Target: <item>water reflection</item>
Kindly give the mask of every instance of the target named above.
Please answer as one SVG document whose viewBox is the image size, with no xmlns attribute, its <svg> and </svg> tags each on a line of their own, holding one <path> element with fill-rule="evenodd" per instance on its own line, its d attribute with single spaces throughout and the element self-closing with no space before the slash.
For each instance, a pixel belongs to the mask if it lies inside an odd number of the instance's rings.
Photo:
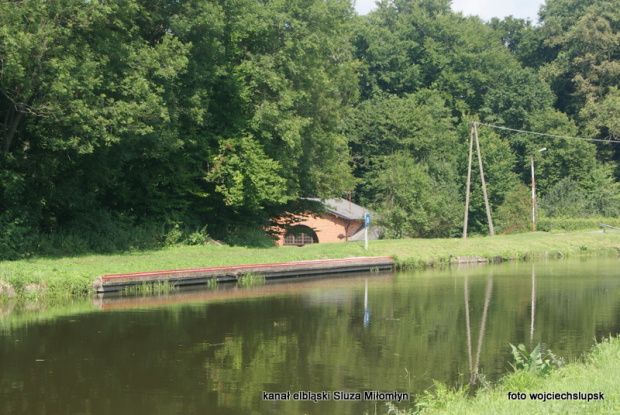
<svg viewBox="0 0 620 415">
<path fill-rule="evenodd" d="M 586 262 L 568 261 L 515 264 L 382 275 L 367 274 L 354 278 L 291 281 L 246 289 L 226 284 L 212 290 L 184 291 L 161 297 L 99 297 L 91 302 L 37 310 L 16 309 L 0 317 L 0 414 L 65 413 L 96 414 L 165 414 L 330 413 L 353 414 L 384 412 L 382 401 L 263 401 L 262 392 L 311 391 L 393 391 L 421 393 L 437 380 L 454 385 L 480 382 L 480 375 L 491 381 L 508 371 L 511 358 L 509 344 L 544 344 L 561 358 L 572 359 L 590 348 L 594 339 L 620 332 L 620 285 L 618 259 L 597 259 Z"/>
<path fill-rule="evenodd" d="M 468 358 L 470 378 L 469 382 L 472 386 L 476 384 L 479 376 L 479 370 L 480 358 L 486 325 L 487 315 L 493 287 L 493 279 L 492 275 L 488 275 L 484 305 L 479 333 L 475 364 L 472 364 L 471 324 L 470 318 L 469 293 L 469 280 L 466 273 L 464 287 L 467 336 L 467 342 Z"/>
<path fill-rule="evenodd" d="M 366 278 L 365 283 L 364 304 L 364 326 L 367 327 L 370 323 L 370 312 L 368 306 L 368 281 Z"/>
<path fill-rule="evenodd" d="M 531 307 L 530 330 L 530 346 L 533 346 L 534 330 L 535 317 L 536 303 L 536 279 L 535 270 L 532 266 L 532 284 Z"/>
</svg>

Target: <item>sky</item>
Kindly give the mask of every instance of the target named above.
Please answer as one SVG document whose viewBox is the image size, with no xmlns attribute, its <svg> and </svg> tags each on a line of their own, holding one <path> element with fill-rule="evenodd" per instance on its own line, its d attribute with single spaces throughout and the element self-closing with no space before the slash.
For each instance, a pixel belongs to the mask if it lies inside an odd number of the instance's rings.
<svg viewBox="0 0 620 415">
<path fill-rule="evenodd" d="M 540 5 L 544 3 L 544 0 L 452 0 L 452 9 L 455 11 L 461 11 L 465 16 L 472 15 L 477 15 L 484 20 L 489 20 L 493 17 L 497 17 L 501 18 L 510 15 L 514 17 L 524 19 L 528 18 L 535 23 L 537 22 L 537 15 Z M 375 0 L 355 0 L 358 14 L 366 14 L 371 10 L 375 8 Z"/>
</svg>

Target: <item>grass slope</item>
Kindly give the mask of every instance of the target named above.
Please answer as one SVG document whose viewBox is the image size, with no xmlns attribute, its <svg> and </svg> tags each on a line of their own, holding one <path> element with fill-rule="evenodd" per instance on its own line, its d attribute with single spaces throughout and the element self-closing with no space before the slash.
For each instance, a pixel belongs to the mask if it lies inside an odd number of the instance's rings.
<svg viewBox="0 0 620 415">
<path fill-rule="evenodd" d="M 415 239 L 371 241 L 367 252 L 361 243 L 343 243 L 321 244 L 300 247 L 277 247 L 262 249 L 208 245 L 204 246 L 183 246 L 154 251 L 134 252 L 115 255 L 95 255 L 59 258 L 42 258 L 0 262 L 0 297 L 68 296 L 89 293 L 91 281 L 98 276 L 108 274 L 232 265 L 237 265 L 365 256 L 393 256 L 401 268 L 409 268 L 448 263 L 461 256 L 480 256 L 490 259 L 522 259 L 544 255 L 560 257 L 577 254 L 595 254 L 620 251 L 620 232 L 586 233 L 558 235 L 539 233 L 460 239 Z"/>
<path fill-rule="evenodd" d="M 474 398 L 470 397 L 463 391 L 448 391 L 440 385 L 436 393 L 429 393 L 419 399 L 420 406 L 406 409 L 393 408 L 388 412 L 395 415 L 416 414 L 492 415 L 535 414 L 539 415 L 552 414 L 620 414 L 620 339 L 615 337 L 598 344 L 581 360 L 552 371 L 547 378 L 522 370 L 508 375 L 495 387 L 481 390 Z M 605 400 L 549 400 L 545 402 L 531 399 L 530 394 L 547 393 L 589 393 L 596 394 L 601 391 Z M 508 400 L 508 392 L 524 392 L 526 397 L 524 400 Z"/>
</svg>

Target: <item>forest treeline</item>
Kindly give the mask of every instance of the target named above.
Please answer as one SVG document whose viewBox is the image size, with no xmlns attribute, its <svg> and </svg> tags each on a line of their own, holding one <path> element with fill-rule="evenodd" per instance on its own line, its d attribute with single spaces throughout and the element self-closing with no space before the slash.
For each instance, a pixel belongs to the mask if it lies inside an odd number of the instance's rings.
<svg viewBox="0 0 620 415">
<path fill-rule="evenodd" d="M 378 212 L 389 237 L 442 237 L 459 235 L 462 229 L 471 121 L 542 133 L 607 140 L 620 139 L 620 4 L 611 0 L 546 0 L 535 22 L 507 17 L 486 22 L 451 11 L 449 0 L 384 0 L 367 16 L 356 16 L 351 0 L 0 0 L 0 258 L 11 259 L 36 254 L 64 254 L 154 247 L 181 242 L 198 244 L 208 235 L 232 244 L 258 244 L 269 218 L 298 209 L 298 197 L 351 197 Z M 536 136 L 479 126 L 484 169 L 495 224 L 503 229 L 529 220 L 530 155 L 547 146 L 548 150 L 535 156 L 541 214 L 551 217 L 619 216 L 619 144 Z M 474 180 L 470 221 L 471 233 L 486 233 L 486 217 L 480 184 Z"/>
</svg>

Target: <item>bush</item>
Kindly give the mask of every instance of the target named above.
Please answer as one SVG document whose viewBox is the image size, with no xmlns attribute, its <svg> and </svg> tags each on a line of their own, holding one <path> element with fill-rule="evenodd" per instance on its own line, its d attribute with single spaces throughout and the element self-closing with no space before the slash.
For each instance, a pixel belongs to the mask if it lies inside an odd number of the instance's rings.
<svg viewBox="0 0 620 415">
<path fill-rule="evenodd" d="M 540 218 L 537 225 L 538 230 L 547 232 L 556 231 L 572 232 L 573 231 L 589 230 L 600 229 L 600 223 L 620 228 L 620 218 L 606 218 L 601 217 L 597 218 Z"/>
<path fill-rule="evenodd" d="M 166 234 L 164 238 L 164 246 L 193 245 L 203 245 L 212 240 L 211 239 L 207 232 L 207 225 L 198 230 L 191 230 L 187 227 L 182 226 L 177 223 L 172 226 L 172 227 Z"/>
<path fill-rule="evenodd" d="M 545 196 L 540 199 L 539 206 L 546 216 L 555 218 L 558 217 L 574 217 L 583 216 L 586 212 L 586 196 L 584 191 L 580 188 L 578 183 L 567 177 L 558 182 L 554 187 L 549 190 Z"/>
<path fill-rule="evenodd" d="M 268 235 L 261 227 L 248 225 L 250 226 L 237 226 L 232 228 L 224 240 L 225 243 L 232 246 L 242 246 L 256 248 L 271 248 L 275 246 L 275 242 L 274 238 Z"/>
<path fill-rule="evenodd" d="M 6 211 L 0 217 L 0 260 L 17 260 L 27 257 L 31 251 L 31 248 L 36 238 L 36 234 L 23 218 L 16 217 L 11 217 Z"/>
<path fill-rule="evenodd" d="M 133 250 L 154 249 L 164 246 L 165 239 L 164 226 L 155 223 L 137 224 L 130 218 L 103 210 L 99 210 L 88 214 L 80 215 L 71 221 L 47 234 L 41 234 L 34 249 L 35 254 L 45 256 L 49 255 L 54 256 L 79 255 L 89 253 L 113 253 Z"/>
<path fill-rule="evenodd" d="M 497 225 L 496 232 L 501 233 L 510 229 L 521 224 L 521 227 L 515 228 L 515 232 L 524 232 L 530 229 L 529 225 L 531 224 L 532 216 L 532 207 L 531 190 L 522 183 L 518 183 L 511 191 L 506 194 L 503 204 L 496 211 L 495 216 Z"/>
<path fill-rule="evenodd" d="M 177 245 L 201 245 L 211 241 L 206 226 L 199 228 L 176 223 L 167 226 L 160 223 L 151 222 L 143 223 L 135 223 L 134 219 L 124 215 L 104 210 L 100 210 L 78 215 L 61 226 L 57 226 L 47 233 L 39 232 L 38 228 L 21 218 L 15 218 L 6 212 L 0 216 L 0 260 L 16 260 L 33 256 L 70 256 L 94 253 L 105 254 L 141 250 L 155 249 Z"/>
</svg>

